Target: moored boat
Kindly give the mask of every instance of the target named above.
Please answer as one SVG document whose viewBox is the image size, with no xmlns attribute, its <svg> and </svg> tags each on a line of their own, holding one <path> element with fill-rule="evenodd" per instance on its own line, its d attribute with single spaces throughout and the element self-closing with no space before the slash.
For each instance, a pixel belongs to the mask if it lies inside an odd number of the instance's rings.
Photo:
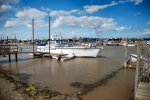
<svg viewBox="0 0 150 100">
<path fill-rule="evenodd" d="M 77 57 L 97 57 L 98 53 L 101 52 L 102 52 L 103 47 L 99 47 L 88 45 L 90 46 L 82 46 L 73 44 L 65 43 L 57 43 L 53 41 L 53 42 L 50 43 L 50 53 L 59 54 L 72 54 L 76 56 Z M 47 44 L 39 44 L 37 47 L 37 51 L 40 52 L 49 52 L 49 43 Z"/>
</svg>

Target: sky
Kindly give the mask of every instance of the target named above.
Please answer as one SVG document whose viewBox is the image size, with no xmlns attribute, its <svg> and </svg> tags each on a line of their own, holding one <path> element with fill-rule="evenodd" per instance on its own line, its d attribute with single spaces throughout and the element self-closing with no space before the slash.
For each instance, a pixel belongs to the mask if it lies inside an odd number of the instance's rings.
<svg viewBox="0 0 150 100">
<path fill-rule="evenodd" d="M 15 38 L 15 34 L 18 39 L 32 39 L 32 19 L 34 19 L 35 25 L 35 39 L 48 39 L 48 21 L 50 15 L 51 21 L 51 35 L 56 37 L 69 38 L 78 37 L 76 38 L 83 37 L 89 37 L 98 38 L 98 34 L 100 38 L 146 38 L 150 38 L 150 0 L 0 0 L 0 37 L 3 38 L 9 37 L 10 38 Z"/>
</svg>

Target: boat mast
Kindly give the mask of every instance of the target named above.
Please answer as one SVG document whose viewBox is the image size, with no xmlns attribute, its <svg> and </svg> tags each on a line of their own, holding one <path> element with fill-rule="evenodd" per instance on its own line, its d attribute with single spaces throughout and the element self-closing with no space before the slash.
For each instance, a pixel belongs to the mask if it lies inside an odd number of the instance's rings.
<svg viewBox="0 0 150 100">
<path fill-rule="evenodd" d="M 50 15 L 49 17 L 49 43 L 48 41 L 49 45 L 49 58 L 51 58 L 50 49 Z"/>
<path fill-rule="evenodd" d="M 97 34 L 98 40 L 99 41 L 100 41 L 100 37 L 98 32 L 96 28 L 96 25 L 95 24 L 93 25 L 95 33 Z"/>
<path fill-rule="evenodd" d="M 33 43 L 32 41 L 33 45 L 33 59 L 34 57 L 34 19 L 32 19 L 32 39 Z"/>
</svg>

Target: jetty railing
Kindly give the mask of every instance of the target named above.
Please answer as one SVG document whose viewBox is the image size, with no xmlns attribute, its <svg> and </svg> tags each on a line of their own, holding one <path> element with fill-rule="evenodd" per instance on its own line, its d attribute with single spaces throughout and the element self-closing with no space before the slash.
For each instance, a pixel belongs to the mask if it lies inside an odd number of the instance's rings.
<svg viewBox="0 0 150 100">
<path fill-rule="evenodd" d="M 8 55 L 9 58 L 9 62 L 11 62 L 11 54 L 15 54 L 16 63 L 18 61 L 17 57 L 18 58 L 17 56 L 18 52 L 18 45 L 14 45 L 4 44 L 0 44 L 0 54 L 6 56 L 4 55 Z"/>
<path fill-rule="evenodd" d="M 3 54 L 14 53 L 18 53 L 18 45 L 10 45 L 4 44 L 0 44 L 0 53 Z"/>
<path fill-rule="evenodd" d="M 141 56 L 140 65 L 140 70 L 139 68 L 140 74 L 139 72 L 140 76 L 139 77 L 141 82 L 149 82 L 150 78 L 150 46 L 148 45 L 143 45 L 141 49 L 141 53 L 140 58 Z"/>
<path fill-rule="evenodd" d="M 133 100 L 150 100 L 150 95 L 149 97 L 150 90 L 149 85 L 150 87 L 150 46 L 145 44 L 146 43 L 139 43 L 137 46 L 137 62 L 136 69 L 135 84 L 135 99 Z"/>
</svg>

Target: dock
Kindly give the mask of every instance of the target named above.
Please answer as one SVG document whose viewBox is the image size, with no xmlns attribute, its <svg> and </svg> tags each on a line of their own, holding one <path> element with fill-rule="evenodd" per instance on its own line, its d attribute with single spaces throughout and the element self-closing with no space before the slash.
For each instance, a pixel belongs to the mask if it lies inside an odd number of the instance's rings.
<svg viewBox="0 0 150 100">
<path fill-rule="evenodd" d="M 135 96 L 135 100 L 150 100 L 150 83 L 148 83 L 140 82 L 137 89 Z"/>
<path fill-rule="evenodd" d="M 12 45 L 4 44 L 0 44 L 0 54 L 5 56 L 6 55 L 10 56 L 9 57 L 9 62 L 11 62 L 11 55 L 13 55 L 14 53 L 16 62 L 18 61 L 18 56 L 17 58 L 18 50 L 18 45 Z"/>
<path fill-rule="evenodd" d="M 150 47 L 146 45 L 144 45 L 138 44 L 137 49 L 137 59 L 136 66 L 135 81 L 135 87 L 134 96 L 134 100 L 150 100 L 150 64 L 149 60 L 150 61 L 150 56 L 149 58 L 150 53 L 150 51 L 149 53 Z M 145 58 L 148 59 L 148 60 L 145 60 Z M 142 55 L 142 59 L 141 57 Z"/>
<path fill-rule="evenodd" d="M 11 55 L 13 55 L 14 53 L 16 62 L 18 61 L 18 54 L 30 54 L 34 57 L 32 58 L 42 58 L 47 57 L 55 59 L 58 61 L 65 61 L 70 60 L 74 58 L 73 56 L 68 56 L 68 54 L 57 54 L 51 53 L 51 55 L 49 55 L 49 52 L 31 52 L 25 51 L 27 52 L 23 51 L 25 52 L 19 51 L 18 50 L 18 45 L 9 45 L 11 44 L 7 45 L 9 44 L 3 44 L 5 45 L 0 44 L 0 54 L 4 56 L 8 55 L 9 62 L 11 62 Z"/>
</svg>

